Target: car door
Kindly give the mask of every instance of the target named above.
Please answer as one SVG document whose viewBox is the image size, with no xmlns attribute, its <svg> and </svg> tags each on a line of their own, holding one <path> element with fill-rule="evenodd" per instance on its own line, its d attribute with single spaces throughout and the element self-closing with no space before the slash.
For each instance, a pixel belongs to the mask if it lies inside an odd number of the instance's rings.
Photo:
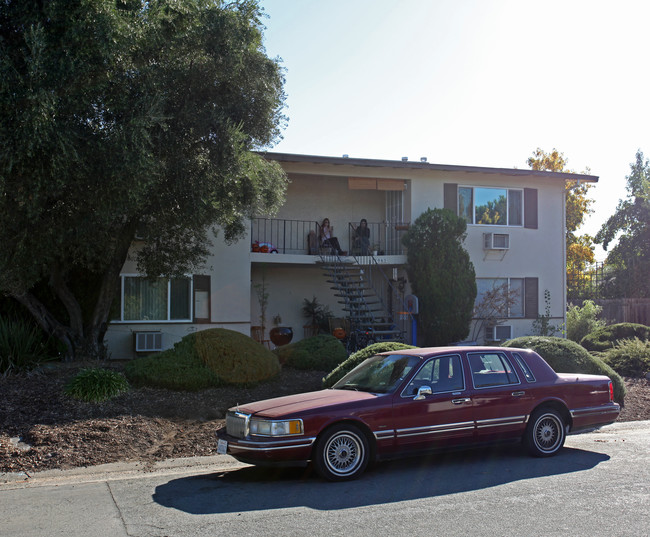
<svg viewBox="0 0 650 537">
<path fill-rule="evenodd" d="M 512 364 L 511 357 L 504 351 L 491 351 L 468 352 L 467 356 L 472 382 L 471 396 L 473 401 L 474 411 L 474 418 L 476 422 L 476 437 L 478 442 L 518 437 L 523 434 L 533 395 L 521 381 Z"/>
<path fill-rule="evenodd" d="M 460 355 L 454 354 L 430 358 L 426 361 L 401 392 L 396 394 L 393 406 L 394 427 L 396 432 L 396 444 L 399 451 L 404 451 L 445 447 L 473 442 L 474 427 L 472 403 L 466 383 L 462 362 Z"/>
</svg>

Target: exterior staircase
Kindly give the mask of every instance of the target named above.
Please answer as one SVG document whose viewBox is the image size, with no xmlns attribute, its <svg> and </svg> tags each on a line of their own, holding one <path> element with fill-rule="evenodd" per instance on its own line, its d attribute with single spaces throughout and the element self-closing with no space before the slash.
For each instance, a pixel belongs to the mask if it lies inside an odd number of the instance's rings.
<svg viewBox="0 0 650 537">
<path fill-rule="evenodd" d="M 343 305 L 343 309 L 348 315 L 350 323 L 348 339 L 348 350 L 353 351 L 379 341 L 404 341 L 405 335 L 404 331 L 394 319 L 392 314 L 375 290 L 365 269 L 357 261 L 355 257 L 341 257 L 337 255 L 327 255 L 321 254 L 321 267 L 337 298 L 339 303 Z"/>
</svg>

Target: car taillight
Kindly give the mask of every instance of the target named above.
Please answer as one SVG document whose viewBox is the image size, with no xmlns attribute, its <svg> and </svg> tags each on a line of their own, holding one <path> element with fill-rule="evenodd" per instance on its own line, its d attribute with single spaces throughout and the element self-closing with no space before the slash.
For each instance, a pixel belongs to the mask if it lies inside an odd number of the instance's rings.
<svg viewBox="0 0 650 537">
<path fill-rule="evenodd" d="M 614 394 L 613 385 L 612 381 L 609 381 L 609 388 L 610 402 L 613 402 L 614 400 Z"/>
</svg>

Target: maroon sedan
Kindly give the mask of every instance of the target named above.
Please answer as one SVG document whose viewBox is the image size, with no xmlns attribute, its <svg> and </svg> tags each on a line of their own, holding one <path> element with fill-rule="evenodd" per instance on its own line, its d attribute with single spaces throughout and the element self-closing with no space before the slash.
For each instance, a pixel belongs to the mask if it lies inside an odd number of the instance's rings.
<svg viewBox="0 0 650 537">
<path fill-rule="evenodd" d="M 243 462 L 259 465 L 275 464 L 300 465 L 312 462 L 320 475 L 329 480 L 344 480 L 358 477 L 371 461 L 437 449 L 513 440 L 523 442 L 530 454 L 540 457 L 552 456 L 562 448 L 567 433 L 583 431 L 614 422 L 621 409 L 613 400 L 613 385 L 607 376 L 579 374 L 558 374 L 535 352 L 525 349 L 482 347 L 441 347 L 392 351 L 369 358 L 345 376 L 331 389 L 271 399 L 239 406 L 228 411 L 225 427 L 217 432 L 219 453 L 227 453 Z"/>
</svg>

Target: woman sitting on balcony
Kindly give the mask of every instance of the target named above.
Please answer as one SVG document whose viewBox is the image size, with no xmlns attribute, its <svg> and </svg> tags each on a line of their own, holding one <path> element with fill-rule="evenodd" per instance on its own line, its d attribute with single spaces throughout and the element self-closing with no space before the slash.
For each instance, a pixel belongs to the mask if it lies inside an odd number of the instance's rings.
<svg viewBox="0 0 650 537">
<path fill-rule="evenodd" d="M 370 237 L 370 230 L 367 223 L 367 221 L 365 218 L 361 220 L 359 225 L 355 231 L 355 244 L 359 249 L 361 255 L 369 255 Z"/>
<path fill-rule="evenodd" d="M 339 255 L 346 255 L 347 252 L 342 251 L 338 241 L 337 237 L 332 236 L 333 231 L 333 227 L 330 227 L 330 223 L 328 218 L 325 218 L 322 223 L 320 230 L 320 241 L 322 247 L 330 247 L 334 249 Z"/>
</svg>

